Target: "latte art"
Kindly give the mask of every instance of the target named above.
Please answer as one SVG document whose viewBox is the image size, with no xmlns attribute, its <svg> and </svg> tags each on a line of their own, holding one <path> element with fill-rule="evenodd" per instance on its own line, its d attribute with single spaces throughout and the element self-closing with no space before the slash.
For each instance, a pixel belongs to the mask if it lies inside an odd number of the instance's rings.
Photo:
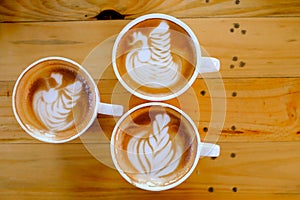
<svg viewBox="0 0 300 200">
<path fill-rule="evenodd" d="M 177 23 L 172 19 L 157 17 L 152 18 L 151 16 L 137 19 L 128 24 L 124 28 L 118 36 L 113 47 L 112 58 L 112 64 L 116 75 L 121 84 L 131 93 L 141 98 L 153 101 L 166 100 L 178 95 L 188 88 L 188 82 L 197 76 L 197 53 L 195 43 L 195 38 L 191 36 L 190 32 Z"/>
<path fill-rule="evenodd" d="M 80 81 L 76 81 L 73 83 L 61 88 L 62 83 L 63 75 L 56 73 L 52 73 L 50 77 L 55 80 L 56 84 L 54 87 L 50 87 L 46 79 L 48 90 L 43 90 L 36 92 L 33 96 L 33 100 L 32 105 L 34 112 L 36 116 L 43 124 L 49 131 L 62 131 L 67 129 L 74 125 L 74 119 L 71 115 L 72 108 L 75 106 L 80 97 L 80 93 L 82 89 L 82 84 Z"/>
<path fill-rule="evenodd" d="M 96 90 L 96 86 L 89 74 L 78 64 L 73 61 L 66 58 L 58 57 L 43 58 L 29 65 L 18 80 L 14 88 L 14 100 L 13 98 L 14 111 L 19 123 L 25 131 L 35 138 L 45 142 L 60 143 L 74 139 L 83 133 L 90 125 L 96 115 L 95 108 L 98 101 Z"/>
<path fill-rule="evenodd" d="M 149 130 L 149 133 L 144 129 L 139 132 L 135 133 L 135 136 L 129 142 L 127 147 L 128 157 L 131 163 L 136 169 L 140 173 L 144 173 L 148 175 L 151 180 L 155 179 L 160 178 L 168 174 L 173 172 L 178 166 L 182 155 L 184 150 L 183 148 L 183 144 L 177 144 L 181 141 L 173 141 L 177 138 L 172 139 L 169 133 L 169 129 L 168 125 L 170 121 L 170 116 L 167 114 L 158 114 L 153 122 L 152 126 L 152 130 Z M 142 139 L 135 139 L 140 138 Z"/>
<path fill-rule="evenodd" d="M 167 186 L 175 182 L 184 176 L 190 169 L 196 156 L 198 142 L 195 135 L 193 126 L 183 117 L 176 111 L 169 108 L 157 106 L 146 106 L 141 108 L 124 116 L 118 124 L 112 135 L 112 155 L 115 160 L 115 165 L 126 174 L 131 183 L 141 185 L 145 185 L 148 187 Z"/>
<path fill-rule="evenodd" d="M 134 32 L 132 36 L 134 40 L 129 43 L 131 46 L 135 45 L 140 44 L 129 52 L 126 57 L 126 68 L 128 73 L 131 78 L 139 84 L 154 88 L 161 88 L 170 86 L 174 84 L 178 81 L 178 72 L 181 68 L 181 61 L 174 62 L 173 58 L 171 54 L 171 42 L 170 35 L 169 26 L 166 21 L 162 21 L 157 27 L 152 30 L 148 36 L 145 35 L 140 32 Z"/>
</svg>

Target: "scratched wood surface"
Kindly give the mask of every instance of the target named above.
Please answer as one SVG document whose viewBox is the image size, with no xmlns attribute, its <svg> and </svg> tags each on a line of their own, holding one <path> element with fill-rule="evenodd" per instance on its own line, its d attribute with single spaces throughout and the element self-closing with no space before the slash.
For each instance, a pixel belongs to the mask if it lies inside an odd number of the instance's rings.
<svg viewBox="0 0 300 200">
<path fill-rule="evenodd" d="M 37 1 L 29 0 L 17 1 L 1 0 L 0 6 L 0 41 L 0 199 L 149 199 L 158 198 L 183 199 L 300 199 L 300 177 L 298 172 L 300 165 L 300 122 L 300 53 L 300 2 L 296 0 L 278 1 L 223 0 L 217 1 L 97 1 L 93 0 L 59 1 Z M 59 145 L 41 143 L 26 134 L 17 123 L 13 115 L 11 105 L 11 94 L 16 78 L 28 64 L 42 57 L 57 55 L 70 58 L 84 65 L 97 82 L 103 101 L 124 104 L 126 110 L 144 101 L 132 96 L 119 85 L 110 65 L 110 51 L 116 34 L 129 22 L 128 20 L 96 21 L 97 18 L 119 18 L 132 19 L 145 13 L 160 12 L 179 17 L 192 28 L 201 43 L 204 54 L 219 58 L 221 62 L 220 74 L 200 76 L 189 90 L 179 98 L 167 102 L 180 107 L 191 116 L 197 125 L 203 140 L 217 142 L 221 147 L 221 155 L 218 159 L 203 158 L 190 178 L 175 189 L 158 193 L 147 192 L 133 187 L 121 178 L 117 171 L 105 165 L 111 161 L 107 150 L 110 135 L 116 120 L 110 117 L 100 116 L 88 131 L 82 137 L 68 143 Z M 106 16 L 98 15 L 102 10 L 113 9 L 121 14 L 110 13 Z M 220 137 L 213 123 L 223 124 Z M 226 110 L 220 107 L 226 102 Z"/>
</svg>

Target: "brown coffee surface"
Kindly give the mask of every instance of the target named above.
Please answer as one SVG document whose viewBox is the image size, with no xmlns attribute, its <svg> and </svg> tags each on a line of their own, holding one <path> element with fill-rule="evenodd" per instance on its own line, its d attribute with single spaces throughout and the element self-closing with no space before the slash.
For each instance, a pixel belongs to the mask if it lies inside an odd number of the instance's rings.
<svg viewBox="0 0 300 200">
<path fill-rule="evenodd" d="M 182 178 L 191 168 L 196 158 L 197 148 L 198 145 L 194 130 L 189 121 L 176 111 L 169 108 L 164 108 L 157 105 L 152 107 L 145 107 L 134 112 L 121 123 L 114 138 L 115 148 L 115 154 L 117 162 L 120 167 L 133 183 L 152 187 L 159 186 L 166 186 L 175 182 Z"/>
<path fill-rule="evenodd" d="M 20 120 L 27 130 L 34 134 L 35 136 L 44 140 L 54 141 L 65 140 L 75 135 L 86 127 L 93 115 L 96 99 L 94 90 L 94 86 L 86 75 L 76 66 L 64 60 L 55 59 L 41 62 L 37 64 L 26 72 L 20 81 L 16 90 L 15 102 L 16 110 Z"/>
<path fill-rule="evenodd" d="M 178 92 L 182 87 L 186 85 L 193 75 L 195 71 L 196 61 L 196 52 L 192 38 L 189 35 L 184 29 L 175 23 L 165 19 L 153 18 L 155 19 L 148 19 L 138 23 L 128 30 L 120 40 L 117 48 L 116 59 L 117 70 L 124 81 L 128 86 L 142 94 L 146 95 L 159 97 L 169 95 Z M 157 82 L 157 85 L 151 83 L 147 84 L 153 77 L 153 82 Z M 158 87 L 161 83 L 162 87 Z"/>
</svg>

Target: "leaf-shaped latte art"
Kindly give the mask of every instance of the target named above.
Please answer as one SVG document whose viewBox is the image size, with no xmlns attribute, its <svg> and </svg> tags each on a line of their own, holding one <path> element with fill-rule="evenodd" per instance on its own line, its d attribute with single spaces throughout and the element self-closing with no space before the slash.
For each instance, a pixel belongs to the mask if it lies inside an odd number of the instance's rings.
<svg viewBox="0 0 300 200">
<path fill-rule="evenodd" d="M 178 72 L 182 66 L 180 61 L 175 62 L 171 54 L 171 40 L 170 35 L 169 26 L 166 21 L 162 21 L 157 27 L 152 30 L 148 36 L 143 35 L 141 32 L 133 32 L 133 40 L 129 45 L 141 44 L 140 46 L 136 46 L 127 54 L 126 59 L 126 68 L 128 73 L 133 80 L 142 85 L 146 85 L 154 88 L 160 88 L 167 87 L 172 85 L 178 81 Z"/>
<path fill-rule="evenodd" d="M 135 167 L 138 172 L 147 174 L 153 178 L 158 178 L 162 177 L 171 173 L 178 167 L 181 157 L 183 153 L 183 149 L 182 145 L 178 145 L 175 139 L 170 137 L 168 125 L 170 121 L 170 116 L 167 114 L 157 114 L 152 124 L 152 129 L 150 133 L 143 131 L 136 133 L 134 138 L 130 140 L 127 147 L 128 157 L 133 166 Z"/>
<path fill-rule="evenodd" d="M 63 88 L 56 88 L 58 87 L 51 88 L 47 91 L 45 90 L 39 91 L 34 95 L 33 100 L 32 106 L 36 116 L 47 129 L 54 132 L 61 131 L 65 130 L 69 128 L 74 124 L 74 120 L 72 116 L 70 118 L 71 111 L 78 101 L 80 97 L 80 93 L 82 89 L 82 83 L 79 81 L 75 81 L 74 83 L 70 84 Z M 62 76 L 61 75 L 57 77 L 61 80 L 57 82 L 61 84 Z"/>
</svg>

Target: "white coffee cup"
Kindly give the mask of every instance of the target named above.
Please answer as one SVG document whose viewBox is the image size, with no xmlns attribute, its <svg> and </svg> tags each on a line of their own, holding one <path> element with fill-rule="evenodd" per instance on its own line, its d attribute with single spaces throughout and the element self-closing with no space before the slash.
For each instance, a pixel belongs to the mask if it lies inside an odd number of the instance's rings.
<svg viewBox="0 0 300 200">
<path fill-rule="evenodd" d="M 194 170 L 201 156 L 217 157 L 220 153 L 220 149 L 219 145 L 201 142 L 198 130 L 191 118 L 180 109 L 172 105 L 160 102 L 151 102 L 139 105 L 131 109 L 122 116 L 116 124 L 112 134 L 110 147 L 112 159 L 115 166 L 118 171 L 124 179 L 133 185 L 144 190 L 157 191 L 166 190 L 174 187 L 180 184 L 189 177 Z"/>
<path fill-rule="evenodd" d="M 12 106 L 15 117 L 22 128 L 31 136 L 41 141 L 52 143 L 63 143 L 75 139 L 86 131 L 92 124 L 96 118 L 98 113 L 108 115 L 119 116 L 123 114 L 123 106 L 104 103 L 100 101 L 100 95 L 96 84 L 88 72 L 79 64 L 69 59 L 61 57 L 47 57 L 38 60 L 28 66 L 21 74 L 17 80 L 13 90 L 12 99 Z"/>
<path fill-rule="evenodd" d="M 164 101 L 178 96 L 185 92 L 194 82 L 199 74 L 219 71 L 220 67 L 220 61 L 212 57 L 203 57 L 201 54 L 201 49 L 197 38 L 191 29 L 182 21 L 174 17 L 163 14 L 149 14 L 137 18 L 126 25 L 119 34 L 115 41 L 112 52 L 112 63 L 115 74 L 122 85 L 131 93 L 141 98 L 151 101 Z"/>
</svg>

